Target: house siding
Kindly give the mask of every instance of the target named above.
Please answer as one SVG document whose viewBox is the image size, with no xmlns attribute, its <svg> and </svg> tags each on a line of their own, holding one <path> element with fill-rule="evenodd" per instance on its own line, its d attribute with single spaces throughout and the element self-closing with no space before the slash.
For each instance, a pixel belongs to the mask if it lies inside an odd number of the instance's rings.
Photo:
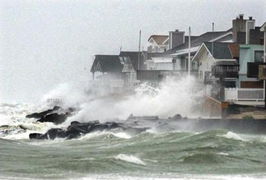
<svg viewBox="0 0 266 180">
<path fill-rule="evenodd" d="M 205 78 L 206 74 L 211 72 L 211 68 L 214 63 L 214 58 L 206 51 L 205 50 L 201 57 L 199 63 L 198 71 L 199 79 L 202 81 L 204 81 L 204 76 Z"/>
<path fill-rule="evenodd" d="M 255 78 L 248 78 L 247 75 L 247 63 L 250 62 L 255 62 L 255 58 L 254 57 L 255 53 L 253 52 L 258 51 L 263 51 L 263 46 L 261 45 L 240 45 L 240 50 L 239 63 L 240 67 L 239 74 L 239 80 L 237 82 L 237 87 L 241 87 L 241 82 L 244 81 L 257 81 L 257 79 Z M 242 82 L 242 85 L 244 88 L 243 84 Z"/>
</svg>

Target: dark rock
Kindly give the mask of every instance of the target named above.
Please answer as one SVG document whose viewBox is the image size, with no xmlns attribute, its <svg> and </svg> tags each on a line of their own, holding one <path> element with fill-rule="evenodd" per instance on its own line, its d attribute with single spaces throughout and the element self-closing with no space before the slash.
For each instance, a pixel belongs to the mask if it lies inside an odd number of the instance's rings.
<svg viewBox="0 0 266 180">
<path fill-rule="evenodd" d="M 68 116 L 68 113 L 64 114 L 61 114 L 54 113 L 47 115 L 36 121 L 41 122 L 51 122 L 55 124 L 59 124 L 64 122 Z"/>
<path fill-rule="evenodd" d="M 63 130 L 59 128 L 53 128 L 49 130 L 48 130 L 46 134 L 45 132 L 45 136 L 47 136 L 47 139 L 52 139 L 52 140 L 56 138 L 65 138 L 67 137 L 67 133 Z"/>
<path fill-rule="evenodd" d="M 68 126 L 67 130 L 64 130 L 59 128 L 55 128 L 48 130 L 45 134 L 41 134 L 35 133 L 30 134 L 30 139 L 47 139 L 64 138 L 71 139 L 76 138 L 84 134 L 91 133 L 89 132 L 99 131 L 108 130 L 121 127 L 122 128 L 123 128 L 122 124 L 114 122 L 111 122 L 101 123 L 98 121 L 93 121 L 85 123 L 81 123 L 77 121 L 73 121 L 70 126 Z"/>
<path fill-rule="evenodd" d="M 47 115 L 48 115 L 48 114 L 60 109 L 60 107 L 58 106 L 54 106 L 53 109 L 49 109 L 45 111 L 37 113 L 33 113 L 25 116 L 27 117 L 25 118 L 41 118 Z"/>
<path fill-rule="evenodd" d="M 43 134 L 37 133 L 30 133 L 29 136 L 30 139 L 47 139 Z"/>
<path fill-rule="evenodd" d="M 179 114 L 174 115 L 171 119 L 178 120 L 182 119 L 182 116 Z"/>
<path fill-rule="evenodd" d="M 56 106 L 52 109 L 50 109 L 42 112 L 30 114 L 25 117 L 30 118 L 38 118 L 37 122 L 51 122 L 55 124 L 59 124 L 64 122 L 66 119 L 66 118 L 70 116 L 73 111 L 75 111 L 75 109 L 73 108 L 69 108 L 66 110 L 64 110 L 66 112 L 64 113 L 61 112 L 60 115 L 58 111 L 59 109 L 63 110 L 62 108 L 58 106 Z"/>
</svg>

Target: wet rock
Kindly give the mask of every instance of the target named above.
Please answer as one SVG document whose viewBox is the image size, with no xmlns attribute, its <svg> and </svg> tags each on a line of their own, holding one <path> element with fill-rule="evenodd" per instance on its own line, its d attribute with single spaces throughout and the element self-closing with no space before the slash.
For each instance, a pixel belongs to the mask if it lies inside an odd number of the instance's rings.
<svg viewBox="0 0 266 180">
<path fill-rule="evenodd" d="M 178 120 L 182 119 L 182 116 L 179 114 L 177 114 L 175 115 L 169 119 Z"/>
<path fill-rule="evenodd" d="M 33 113 L 25 116 L 27 117 L 25 118 L 37 118 L 35 119 L 39 118 L 42 118 L 50 113 L 51 113 L 60 109 L 60 107 L 58 106 L 54 106 L 53 109 L 48 109 L 48 110 L 37 113 Z"/>
<path fill-rule="evenodd" d="M 66 130 L 65 132 L 63 129 L 57 128 L 53 128 L 49 130 L 48 130 L 46 134 L 45 132 L 45 137 L 47 137 L 47 139 L 52 139 L 52 140 L 56 138 L 66 138 L 67 136 Z"/>
<path fill-rule="evenodd" d="M 69 108 L 66 110 L 65 110 L 58 106 L 56 106 L 52 109 L 50 109 L 42 112 L 30 114 L 25 117 L 30 118 L 38 118 L 37 122 L 51 122 L 55 124 L 60 124 L 64 122 L 71 114 L 71 113 L 75 111 L 75 109 L 73 108 Z"/>
<path fill-rule="evenodd" d="M 30 139 L 46 139 L 43 134 L 39 133 L 30 133 L 29 136 Z"/>
<path fill-rule="evenodd" d="M 51 122 L 55 124 L 60 124 L 64 122 L 69 115 L 69 113 L 63 114 L 52 113 L 52 114 L 47 115 L 36 121 L 39 122 Z"/>
<path fill-rule="evenodd" d="M 81 123 L 77 121 L 73 121 L 67 129 L 65 130 L 59 128 L 55 128 L 48 130 L 45 134 L 33 133 L 29 135 L 29 138 L 32 139 L 47 139 L 64 138 L 71 139 L 76 138 L 82 135 L 93 132 L 98 131 L 108 130 L 118 128 L 120 127 L 123 128 L 122 124 L 114 122 L 111 122 L 101 123 L 98 121 L 94 121 L 85 123 Z"/>
</svg>

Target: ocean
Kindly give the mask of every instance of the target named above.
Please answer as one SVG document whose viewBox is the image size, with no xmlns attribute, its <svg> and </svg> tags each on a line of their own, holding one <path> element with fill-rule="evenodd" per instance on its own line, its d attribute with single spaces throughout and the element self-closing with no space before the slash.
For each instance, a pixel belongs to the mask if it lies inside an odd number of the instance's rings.
<svg viewBox="0 0 266 180">
<path fill-rule="evenodd" d="M 231 130 L 223 129 L 211 129 L 202 131 L 177 129 L 174 125 L 166 121 L 159 127 L 150 126 L 146 131 L 131 133 L 121 129 L 90 133 L 76 139 L 68 140 L 64 139 L 46 140 L 29 140 L 28 133 L 35 132 L 46 132 L 49 128 L 57 126 L 50 123 L 38 123 L 33 119 L 26 119 L 25 115 L 41 109 L 32 105 L 26 104 L 1 104 L 0 109 L 1 116 L 0 139 L 0 179 L 262 179 L 266 178 L 266 135 L 262 134 L 252 134 L 238 133 Z M 20 129 L 18 125 L 23 125 L 27 130 Z"/>
</svg>

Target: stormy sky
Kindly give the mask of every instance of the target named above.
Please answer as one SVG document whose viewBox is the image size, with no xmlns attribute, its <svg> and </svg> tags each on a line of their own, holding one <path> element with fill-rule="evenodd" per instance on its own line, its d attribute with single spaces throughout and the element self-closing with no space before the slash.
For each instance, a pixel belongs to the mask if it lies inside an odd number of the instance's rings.
<svg viewBox="0 0 266 180">
<path fill-rule="evenodd" d="M 58 85 L 62 83 L 80 84 L 85 85 L 91 75 L 89 71 L 93 58 L 93 54 L 117 54 L 121 46 L 123 50 L 138 50 L 138 33 L 141 28 L 142 32 L 142 44 L 144 48 L 148 38 L 152 34 L 156 34 L 161 33 L 166 34 L 171 30 L 178 29 L 187 31 L 189 25 L 192 27 L 192 34 L 198 35 L 211 30 L 211 23 L 215 22 L 215 30 L 226 30 L 230 28 L 232 19 L 242 12 L 246 16 L 253 16 L 256 20 L 256 25 L 259 26 L 266 20 L 266 4 L 264 0 L 146 0 L 44 0 L 0 0 L 0 102 L 29 102 L 38 100 L 41 96 Z"/>
</svg>

